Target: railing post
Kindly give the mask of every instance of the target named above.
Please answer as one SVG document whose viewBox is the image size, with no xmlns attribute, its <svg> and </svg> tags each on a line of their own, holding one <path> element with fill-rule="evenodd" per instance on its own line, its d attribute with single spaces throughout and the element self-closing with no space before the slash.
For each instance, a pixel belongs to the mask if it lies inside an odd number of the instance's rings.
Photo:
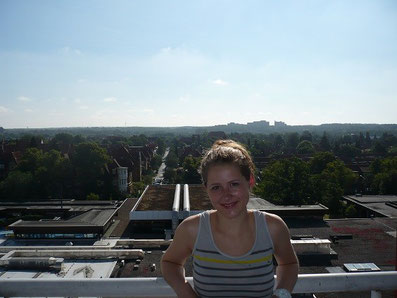
<svg viewBox="0 0 397 298">
<path fill-rule="evenodd" d="M 381 298 L 382 296 L 380 291 L 378 291 L 372 290 L 371 293 L 371 298 Z"/>
</svg>

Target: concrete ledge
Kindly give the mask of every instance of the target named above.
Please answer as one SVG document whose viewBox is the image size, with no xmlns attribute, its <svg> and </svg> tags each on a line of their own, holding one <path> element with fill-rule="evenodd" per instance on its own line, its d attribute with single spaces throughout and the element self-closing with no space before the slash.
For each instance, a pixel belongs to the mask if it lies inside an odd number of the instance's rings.
<svg viewBox="0 0 397 298">
<path fill-rule="evenodd" d="M 162 278 L 107 278 L 105 279 L 60 279 L 56 280 L 52 279 L 14 279 L 0 280 L 0 296 L 9 297 L 13 296 L 24 297 L 62 296 L 71 297 L 83 296 L 132 297 L 176 297 L 175 293 Z M 397 289 L 397 271 L 388 271 L 384 272 L 358 273 L 300 274 L 293 293 L 312 293 L 369 291 L 392 290 Z M 192 277 L 188 278 L 188 282 L 192 283 Z"/>
</svg>

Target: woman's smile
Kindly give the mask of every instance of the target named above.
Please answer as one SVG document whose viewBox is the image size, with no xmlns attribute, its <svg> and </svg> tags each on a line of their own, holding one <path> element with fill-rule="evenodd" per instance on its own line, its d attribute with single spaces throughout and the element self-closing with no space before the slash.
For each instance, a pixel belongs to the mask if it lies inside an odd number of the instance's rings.
<svg viewBox="0 0 397 298">
<path fill-rule="evenodd" d="M 219 204 L 222 206 L 227 209 L 234 208 L 232 207 L 236 206 L 238 202 L 230 202 L 232 203 L 227 203 Z"/>
<path fill-rule="evenodd" d="M 241 173 L 238 167 L 232 164 L 219 164 L 211 167 L 208 172 L 207 190 L 211 201 L 215 209 L 222 212 L 228 217 L 233 217 L 242 213 L 240 212 L 246 211 L 246 207 L 249 197 L 249 183 Z"/>
</svg>

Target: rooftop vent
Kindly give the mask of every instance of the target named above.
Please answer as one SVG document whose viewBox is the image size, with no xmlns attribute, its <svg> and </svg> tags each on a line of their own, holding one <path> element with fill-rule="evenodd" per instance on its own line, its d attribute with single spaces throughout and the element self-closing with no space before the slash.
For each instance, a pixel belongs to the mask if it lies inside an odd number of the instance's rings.
<svg viewBox="0 0 397 298">
<path fill-rule="evenodd" d="M 367 272 L 380 271 L 382 270 L 373 263 L 347 263 L 345 264 L 344 265 L 344 269 L 349 272 Z"/>
<path fill-rule="evenodd" d="M 306 240 L 292 240 L 291 242 L 295 250 L 295 251 L 298 255 L 305 254 L 330 254 L 331 252 L 330 244 L 331 242 L 327 239 L 310 239 Z"/>
</svg>

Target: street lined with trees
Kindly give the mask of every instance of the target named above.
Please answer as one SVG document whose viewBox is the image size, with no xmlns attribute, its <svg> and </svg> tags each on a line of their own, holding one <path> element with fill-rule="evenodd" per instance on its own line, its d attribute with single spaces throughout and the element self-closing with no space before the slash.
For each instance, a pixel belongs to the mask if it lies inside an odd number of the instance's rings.
<svg viewBox="0 0 397 298">
<path fill-rule="evenodd" d="M 169 152 L 164 161 L 166 166 L 163 183 L 175 184 L 179 183 L 198 184 L 202 182 L 197 170 L 202 156 L 207 148 L 219 137 L 231 138 L 243 144 L 251 153 L 255 161 L 265 160 L 257 165 L 257 182 L 253 193 L 275 204 L 295 205 L 321 203 L 328 207 L 332 216 L 340 216 L 353 210 L 346 210 L 341 200 L 343 195 L 356 193 L 369 194 L 397 194 L 397 137 L 392 133 L 383 132 L 380 136 L 369 132 L 351 133 L 343 133 L 328 131 L 320 134 L 312 131 L 305 130 L 301 132 L 272 133 L 268 134 L 236 133 L 210 133 L 206 132 L 189 136 L 169 134 L 153 137 L 142 135 L 102 137 L 74 135 L 63 132 L 47 139 L 40 135 L 28 136 L 24 135 L 17 139 L 7 140 L 8 145 L 16 147 L 21 143 L 28 144 L 18 162 L 0 182 L 0 200 L 17 201 L 39 200 L 51 198 L 102 199 L 116 199 L 120 196 L 106 170 L 112 160 L 104 148 L 109 145 L 117 143 L 137 146 L 155 142 L 157 150 L 150 162 L 150 167 L 144 171 L 141 181 L 133 181 L 133 192 L 126 196 L 139 196 L 147 184 L 151 184 L 158 168 L 162 165 L 164 151 L 169 147 Z M 364 163 L 365 172 L 352 171 L 352 165 L 359 164 Z M 73 148 L 66 154 L 64 148 Z M 40 144 L 45 146 L 46 150 L 40 149 Z"/>
</svg>

